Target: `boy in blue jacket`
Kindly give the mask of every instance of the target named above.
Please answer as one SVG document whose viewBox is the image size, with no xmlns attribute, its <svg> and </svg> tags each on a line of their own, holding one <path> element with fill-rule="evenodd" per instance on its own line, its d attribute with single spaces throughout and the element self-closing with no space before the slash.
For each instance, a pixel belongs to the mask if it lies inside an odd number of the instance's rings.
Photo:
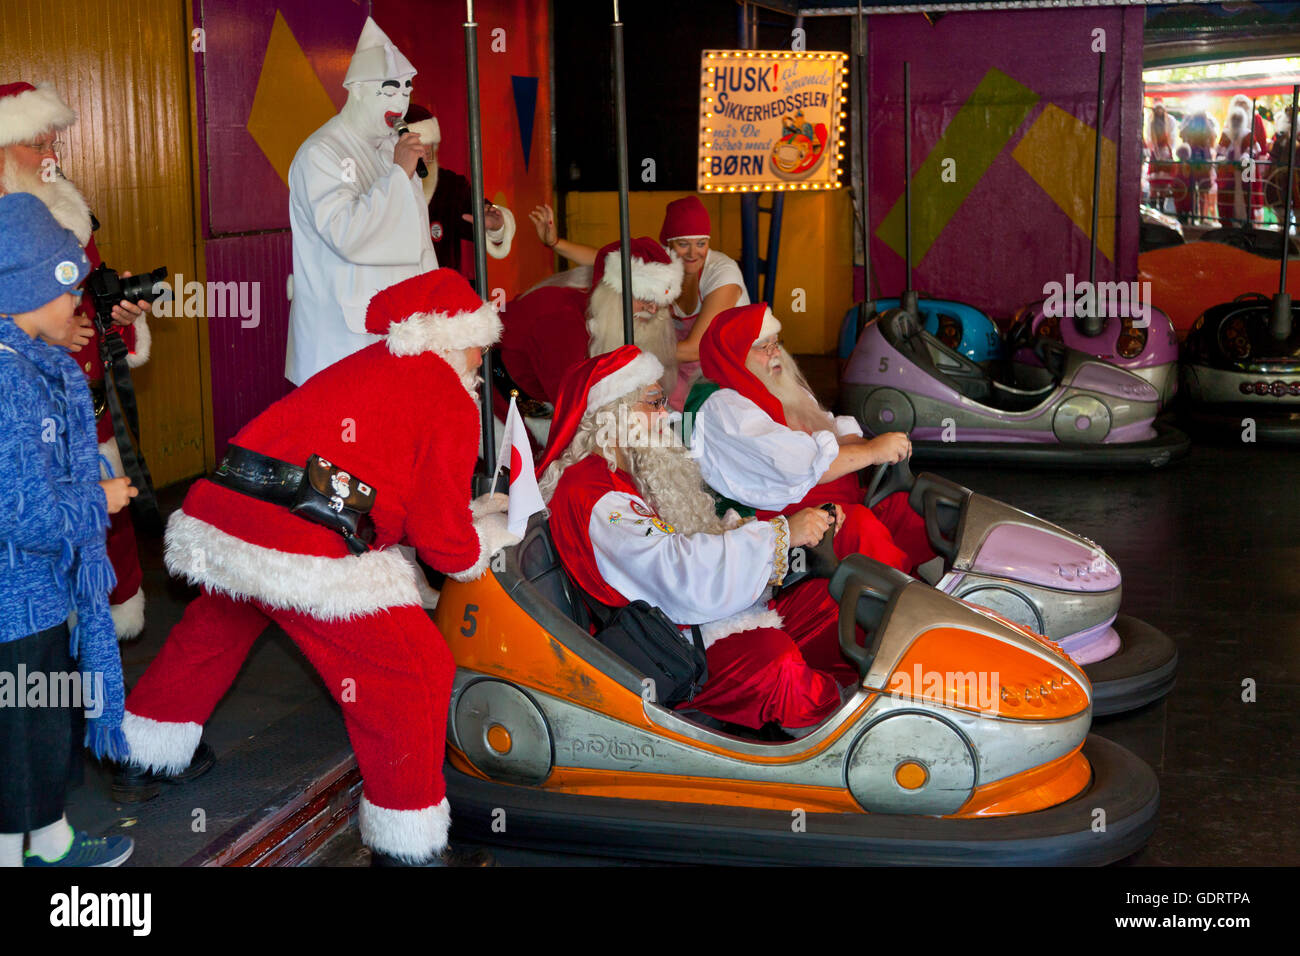
<svg viewBox="0 0 1300 956">
<path fill-rule="evenodd" d="M 39 199 L 27 193 L 0 195 L 0 866 L 116 866 L 132 854 L 133 841 L 125 837 L 94 839 L 70 827 L 63 812 L 68 783 L 81 766 L 83 741 L 97 757 L 120 761 L 127 750 L 121 727 L 124 699 L 122 670 L 107 597 L 116 581 L 104 547 L 109 516 L 125 507 L 136 492 L 127 478 L 101 478 L 91 397 L 82 374 L 68 352 L 40 340 L 42 335 L 59 340 L 69 330 L 89 264 L 75 235 L 59 226 Z"/>
</svg>

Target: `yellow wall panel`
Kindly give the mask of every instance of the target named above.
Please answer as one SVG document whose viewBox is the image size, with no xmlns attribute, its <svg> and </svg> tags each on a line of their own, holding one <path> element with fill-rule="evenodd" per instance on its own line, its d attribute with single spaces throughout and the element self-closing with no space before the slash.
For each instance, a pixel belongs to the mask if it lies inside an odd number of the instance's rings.
<svg viewBox="0 0 1300 956">
<path fill-rule="evenodd" d="M 196 277 L 196 233 L 193 208 L 195 190 L 191 157 L 191 59 L 186 4 L 181 0 L 5 0 L 0 5 L 0 82 L 50 82 L 78 114 L 78 123 L 60 136 L 66 143 L 61 160 L 66 173 L 84 193 L 102 226 L 95 238 L 104 260 L 114 269 L 138 273 L 161 265 L 190 279 Z M 156 484 L 163 485 L 204 471 L 204 435 L 201 381 L 207 374 L 200 361 L 200 328 L 194 319 L 148 319 L 153 333 L 152 360 L 133 372 L 140 404 L 143 447 Z"/>
</svg>

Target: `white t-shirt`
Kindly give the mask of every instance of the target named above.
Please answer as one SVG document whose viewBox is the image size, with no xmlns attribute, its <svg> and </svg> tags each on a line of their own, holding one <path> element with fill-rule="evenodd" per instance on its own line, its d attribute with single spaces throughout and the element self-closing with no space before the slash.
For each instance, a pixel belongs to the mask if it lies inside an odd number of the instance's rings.
<svg viewBox="0 0 1300 956">
<path fill-rule="evenodd" d="M 740 296 L 735 305 L 741 306 L 750 304 L 742 273 L 736 261 L 725 254 L 710 248 L 699 277 L 699 297 L 692 312 L 684 313 L 674 304 L 672 308 L 675 323 L 680 334 L 683 328 L 688 333 L 700 311 L 704 299 L 712 292 L 727 285 L 736 285 L 740 291 Z"/>
</svg>

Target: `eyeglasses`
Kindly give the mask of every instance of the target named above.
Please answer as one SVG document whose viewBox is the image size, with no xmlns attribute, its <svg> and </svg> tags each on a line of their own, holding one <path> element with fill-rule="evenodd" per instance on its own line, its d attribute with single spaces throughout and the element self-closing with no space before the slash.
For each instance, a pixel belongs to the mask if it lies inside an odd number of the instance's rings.
<svg viewBox="0 0 1300 956">
<path fill-rule="evenodd" d="M 667 395 L 661 392 L 659 397 L 654 399 L 642 398 L 642 403 L 647 405 L 653 410 L 662 410 L 666 408 L 668 401 Z"/>
<path fill-rule="evenodd" d="M 764 344 L 756 342 L 751 348 L 755 351 L 769 353 L 775 353 L 779 351 L 783 341 L 779 336 Z"/>
<path fill-rule="evenodd" d="M 41 142 L 29 143 L 23 143 L 22 145 L 38 153 L 58 153 L 66 145 L 64 141 L 56 139 Z"/>
</svg>

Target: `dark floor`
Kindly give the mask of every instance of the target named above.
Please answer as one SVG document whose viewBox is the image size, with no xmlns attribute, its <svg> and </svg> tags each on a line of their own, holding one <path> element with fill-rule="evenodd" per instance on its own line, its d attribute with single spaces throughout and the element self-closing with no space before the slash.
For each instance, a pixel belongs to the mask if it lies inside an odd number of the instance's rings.
<svg viewBox="0 0 1300 956">
<path fill-rule="evenodd" d="M 1092 538 L 1108 550 L 1124 572 L 1124 610 L 1167 632 L 1180 645 L 1178 685 L 1166 699 L 1130 714 L 1096 720 L 1095 730 L 1133 750 L 1157 770 L 1163 792 L 1159 826 L 1147 847 L 1129 862 L 1139 865 L 1300 865 L 1300 645 L 1300 491 L 1300 455 L 1295 448 L 1197 445 L 1186 460 L 1154 473 L 1070 475 L 1011 469 L 944 469 L 944 475 Z M 325 692 L 294 647 L 279 632 L 267 632 L 207 727 L 207 736 L 224 760 L 255 747 L 273 725 L 283 727 L 312 712 L 325 713 Z M 144 546 L 150 622 L 144 638 L 124 651 L 127 681 L 137 679 L 182 611 L 187 590 L 167 584 L 156 543 Z M 72 822 L 97 832 L 134 825 L 134 812 L 109 802 L 106 781 L 94 769 L 69 803 Z M 170 832 L 137 831 L 137 862 L 189 858 L 172 844 L 196 841 L 178 822 Z M 353 828 L 326 847 L 315 863 L 354 866 L 366 862 Z M 502 863 L 550 865 L 588 862 L 519 851 L 498 852 Z M 327 718 L 306 726 L 333 746 L 342 739 L 341 722 Z M 193 812 L 181 790 L 160 797 L 175 804 L 172 817 L 187 824 Z M 1243 682 L 1254 682 L 1255 702 L 1243 702 Z M 247 783 L 266 788 L 275 780 Z"/>
</svg>

